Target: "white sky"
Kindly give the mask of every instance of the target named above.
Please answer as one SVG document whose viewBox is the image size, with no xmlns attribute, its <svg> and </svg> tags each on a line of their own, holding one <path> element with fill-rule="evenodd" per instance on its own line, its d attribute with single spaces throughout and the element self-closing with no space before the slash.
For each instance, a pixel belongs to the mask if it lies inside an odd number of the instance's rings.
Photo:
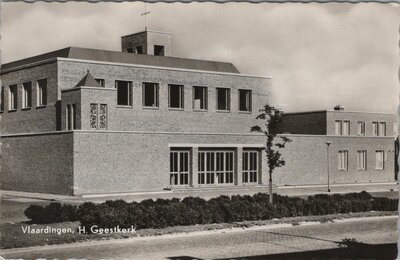
<svg viewBox="0 0 400 260">
<path fill-rule="evenodd" d="M 147 5 L 151 13 L 148 17 L 148 25 L 149 29 L 173 32 L 172 56 L 232 62 L 242 73 L 271 76 L 273 80 L 272 99 L 270 103 L 278 105 L 287 112 L 322 109 L 332 109 L 335 104 L 343 104 L 346 110 L 386 112 L 396 113 L 399 94 L 398 83 L 399 61 L 399 7 L 394 5 L 373 3 L 355 4 L 340 4 L 336 3 L 322 4 L 260 4 L 238 3 L 221 4 L 207 3 L 173 4 L 159 3 Z M 7 62 L 71 46 L 120 51 L 120 36 L 140 31 L 144 29 L 144 19 L 140 15 L 144 9 L 144 3 L 46 3 L 41 2 L 33 4 L 19 3 L 2 3 L 1 24 L 1 47 L 2 61 Z"/>
</svg>

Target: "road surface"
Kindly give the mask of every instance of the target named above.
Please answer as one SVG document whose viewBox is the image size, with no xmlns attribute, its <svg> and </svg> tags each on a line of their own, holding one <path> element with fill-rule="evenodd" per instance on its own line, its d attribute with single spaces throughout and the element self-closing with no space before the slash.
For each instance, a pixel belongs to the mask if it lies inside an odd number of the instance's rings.
<svg viewBox="0 0 400 260">
<path fill-rule="evenodd" d="M 285 227 L 280 227 L 252 230 L 248 230 L 220 233 L 213 233 L 190 235 L 181 235 L 147 238 L 139 238 L 68 245 L 51 246 L 1 251 L 0 255 L 6 258 L 12 258 L 35 259 L 39 258 L 54 259 L 134 259 L 215 259 L 252 256 L 333 248 L 337 248 L 337 243 L 346 238 L 353 238 L 360 242 L 371 244 L 393 243 L 397 241 L 396 225 L 397 217 L 390 217 L 370 218 L 354 220 L 347 220 L 343 222 Z"/>
</svg>

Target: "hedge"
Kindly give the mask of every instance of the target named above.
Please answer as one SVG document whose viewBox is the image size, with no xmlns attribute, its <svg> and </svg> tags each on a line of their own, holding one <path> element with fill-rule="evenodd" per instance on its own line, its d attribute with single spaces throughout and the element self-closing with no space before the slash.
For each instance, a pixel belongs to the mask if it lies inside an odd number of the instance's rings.
<svg viewBox="0 0 400 260">
<path fill-rule="evenodd" d="M 66 204 L 62 205 L 61 203 L 52 203 L 44 207 L 36 205 L 32 205 L 27 208 L 24 212 L 25 216 L 33 223 L 38 224 L 42 224 L 62 222 L 69 221 L 77 221 L 78 217 L 77 213 L 78 209 L 77 206 L 70 205 Z"/>
<path fill-rule="evenodd" d="M 170 199 L 145 200 L 139 203 L 120 200 L 107 201 L 99 204 L 88 202 L 83 203 L 79 207 L 57 203 L 52 203 L 45 207 L 33 205 L 25 210 L 25 215 L 34 223 L 48 223 L 79 220 L 82 226 L 89 227 L 95 225 L 102 228 L 112 228 L 118 226 L 122 228 L 129 228 L 133 225 L 136 229 L 153 228 L 164 228 L 169 226 L 217 223 L 226 223 L 243 221 L 264 220 L 275 218 L 346 213 L 352 212 L 379 211 L 397 211 L 398 199 L 374 198 L 365 191 L 360 193 L 338 194 L 329 195 L 325 194 L 312 195 L 306 198 L 291 197 L 278 195 L 274 195 L 274 205 L 270 205 L 267 193 L 259 193 L 252 196 L 247 195 L 221 196 L 207 200 L 196 197 L 187 197 L 181 200 L 176 198 Z"/>
</svg>

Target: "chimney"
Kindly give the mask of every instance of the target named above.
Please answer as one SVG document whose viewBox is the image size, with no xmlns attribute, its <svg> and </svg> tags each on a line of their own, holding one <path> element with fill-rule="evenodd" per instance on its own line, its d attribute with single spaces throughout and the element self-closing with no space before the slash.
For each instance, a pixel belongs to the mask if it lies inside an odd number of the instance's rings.
<svg viewBox="0 0 400 260">
<path fill-rule="evenodd" d="M 341 105 L 336 105 L 334 108 L 335 111 L 344 111 L 344 107 Z"/>
<path fill-rule="evenodd" d="M 122 52 L 141 54 L 159 56 L 171 56 L 171 33 L 146 30 L 142 32 L 132 34 L 121 37 L 121 42 Z"/>
</svg>

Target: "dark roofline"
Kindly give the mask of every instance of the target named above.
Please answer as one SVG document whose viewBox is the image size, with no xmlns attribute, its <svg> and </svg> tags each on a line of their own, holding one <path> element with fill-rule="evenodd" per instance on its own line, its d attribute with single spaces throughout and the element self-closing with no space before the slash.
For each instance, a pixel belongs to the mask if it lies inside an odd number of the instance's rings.
<svg viewBox="0 0 400 260">
<path fill-rule="evenodd" d="M 44 53 L 26 58 L 6 63 L 2 64 L 1 65 L 1 70 L 6 70 L 17 67 L 25 65 L 42 61 L 58 57 L 68 58 L 70 51 L 72 47 L 68 47 L 59 50 L 53 51 L 46 53 Z"/>
<path fill-rule="evenodd" d="M 322 113 L 325 113 L 329 111 L 325 110 L 315 110 L 313 111 L 308 111 L 292 112 L 287 112 L 289 113 L 284 112 L 283 115 L 289 115 L 304 114 Z"/>
<path fill-rule="evenodd" d="M 323 113 L 333 112 L 338 113 L 350 113 L 369 114 L 373 114 L 392 115 L 396 115 L 393 113 L 378 112 L 364 111 L 355 111 L 337 110 L 316 110 L 312 111 L 308 111 L 292 112 L 287 112 L 289 113 L 284 112 L 283 115 L 291 115 L 304 114 Z"/>
<path fill-rule="evenodd" d="M 128 53 L 113 51 L 74 47 L 68 47 L 63 49 L 58 50 L 7 63 L 1 65 L 1 71 L 8 70 L 22 66 L 55 58 L 65 58 L 100 61 L 141 65 L 175 68 L 197 70 L 231 73 L 240 73 L 236 67 L 232 63 L 203 60 L 190 59 L 164 56 L 158 56 L 139 54 Z"/>
<path fill-rule="evenodd" d="M 148 32 L 156 33 L 169 34 L 173 34 L 170 32 L 157 31 L 153 30 L 146 30 L 142 31 L 135 33 L 130 34 L 121 36 L 121 38 L 123 38 L 136 35 L 141 34 Z"/>
</svg>

